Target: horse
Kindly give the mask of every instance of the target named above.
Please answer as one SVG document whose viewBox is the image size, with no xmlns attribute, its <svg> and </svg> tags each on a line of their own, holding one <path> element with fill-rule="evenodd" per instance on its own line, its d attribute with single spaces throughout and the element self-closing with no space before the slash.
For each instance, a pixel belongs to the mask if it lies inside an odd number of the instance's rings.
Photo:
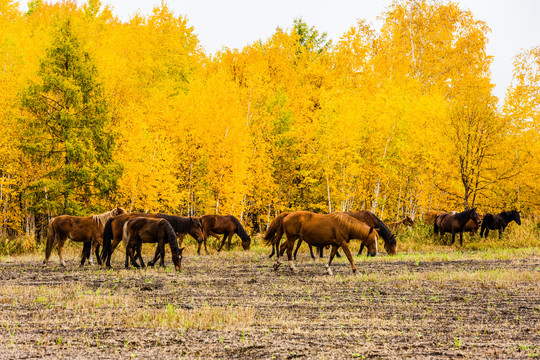
<svg viewBox="0 0 540 360">
<path fill-rule="evenodd" d="M 423 216 L 423 218 L 426 223 L 433 224 L 435 220 L 438 216 L 446 213 L 446 211 L 427 211 Z"/>
<path fill-rule="evenodd" d="M 367 210 L 364 210 L 356 212 L 346 212 L 344 213 L 360 221 L 377 230 L 379 236 L 383 238 L 384 242 L 384 247 L 388 255 L 396 255 L 396 249 L 397 243 L 395 237 L 385 223 L 376 216 L 371 212 Z M 360 256 L 364 247 L 362 243 L 359 250 L 357 256 Z"/>
<path fill-rule="evenodd" d="M 406 226 L 408 227 L 412 227 L 414 225 L 414 221 L 408 216 L 407 217 L 397 222 L 388 223 L 387 225 L 389 229 L 396 233 L 402 228 Z"/>
<path fill-rule="evenodd" d="M 369 255 L 374 257 L 377 253 L 377 243 L 378 235 L 375 229 L 343 213 L 338 212 L 330 214 L 317 214 L 306 211 L 297 211 L 285 215 L 281 214 L 271 223 L 265 235 L 265 239 L 268 245 L 273 245 L 279 248 L 279 243 L 283 234 L 287 236 L 287 254 L 290 267 L 293 272 L 297 271 L 292 258 L 292 254 L 295 241 L 299 239 L 313 246 L 322 246 L 331 245 L 332 249 L 328 263 L 326 264 L 327 274 L 332 274 L 330 267 L 332 261 L 339 247 L 342 247 L 351 265 L 353 273 L 357 272 L 351 253 L 348 246 L 349 239 L 360 239 L 365 246 L 367 246 Z M 284 253 L 285 249 L 280 249 L 274 269 L 277 270 L 282 263 L 279 258 Z"/>
<path fill-rule="evenodd" d="M 57 244 L 61 267 L 66 265 L 62 255 L 63 247 L 65 242 L 68 238 L 76 242 L 84 242 L 87 250 L 83 250 L 83 254 L 81 260 L 81 266 L 83 266 L 86 258 L 89 258 L 89 262 L 92 263 L 90 248 L 95 252 L 98 264 L 101 264 L 99 253 L 99 247 L 103 242 L 102 236 L 105 223 L 110 219 L 127 212 L 122 207 L 117 207 L 103 214 L 84 217 L 65 215 L 58 216 L 51 219 L 48 226 L 47 237 L 47 245 L 46 243 L 44 266 L 48 261 L 53 249 Z"/>
<path fill-rule="evenodd" d="M 124 223 L 130 220 L 138 217 L 155 218 L 163 218 L 170 223 L 178 237 L 186 233 L 193 237 L 198 242 L 202 241 L 203 237 L 203 233 L 202 224 L 199 218 L 178 216 L 161 214 L 152 214 L 130 213 L 118 216 L 107 221 L 103 230 L 103 250 L 101 254 L 101 259 L 106 262 L 106 266 L 110 268 L 111 267 L 110 263 L 112 254 L 118 245 L 122 240 Z"/>
<path fill-rule="evenodd" d="M 237 218 L 232 215 L 223 216 L 219 215 L 204 215 L 199 218 L 202 224 L 203 230 L 203 240 L 199 241 L 197 253 L 200 255 L 201 246 L 204 241 L 205 254 L 209 254 L 207 247 L 207 239 L 209 235 L 214 237 L 220 240 L 218 234 L 224 234 L 220 247 L 218 248 L 218 252 L 220 252 L 228 238 L 228 251 L 231 247 L 231 239 L 235 233 L 240 237 L 242 246 L 244 250 L 249 250 L 250 248 L 251 239 Z"/>
<path fill-rule="evenodd" d="M 140 259 L 141 265 L 144 269 L 145 265 L 142 256 L 142 243 L 158 243 L 153 261 L 149 262 L 149 266 L 153 266 L 157 261 L 158 257 L 161 257 L 160 266 L 165 267 L 164 261 L 165 255 L 165 243 L 169 244 L 172 255 L 172 260 L 177 271 L 181 271 L 181 264 L 183 248 L 178 249 L 176 234 L 169 222 L 163 218 L 155 218 L 137 217 L 130 220 L 126 221 L 123 227 L 123 234 L 122 241 L 125 247 L 126 251 L 125 267 L 129 269 L 129 258 L 135 267 L 140 268 L 136 260 L 137 256 Z"/>
<path fill-rule="evenodd" d="M 521 225 L 521 221 L 520 212 L 516 210 L 511 210 L 513 211 L 502 212 L 498 214 L 494 215 L 487 213 L 484 216 L 481 227 L 480 236 L 487 238 L 490 230 L 499 230 L 499 238 L 502 238 L 502 233 L 511 221 L 515 221 L 519 225 Z"/>
<path fill-rule="evenodd" d="M 460 246 L 462 246 L 463 234 L 465 230 L 466 225 L 469 220 L 472 220 L 478 224 L 480 220 L 479 214 L 476 211 L 476 209 L 470 209 L 464 211 L 460 213 L 445 213 L 440 215 L 435 219 L 434 226 L 434 234 L 436 235 L 440 233 L 441 238 L 447 232 L 452 232 L 452 240 L 450 246 L 455 242 L 455 234 L 458 233 L 460 234 Z M 443 239 L 443 243 L 446 244 L 446 243 Z"/>
</svg>

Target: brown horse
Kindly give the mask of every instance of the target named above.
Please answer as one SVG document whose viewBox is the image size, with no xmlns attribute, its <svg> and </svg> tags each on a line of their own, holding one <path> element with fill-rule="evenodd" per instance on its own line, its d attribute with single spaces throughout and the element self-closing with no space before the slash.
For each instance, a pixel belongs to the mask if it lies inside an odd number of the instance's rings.
<svg viewBox="0 0 540 360">
<path fill-rule="evenodd" d="M 109 220 L 105 225 L 103 232 L 103 250 L 101 255 L 101 259 L 106 262 L 106 267 L 111 267 L 110 263 L 112 254 L 118 245 L 122 240 L 124 223 L 130 220 L 138 217 L 155 218 L 163 218 L 170 223 L 177 236 L 181 236 L 186 233 L 190 235 L 199 242 L 203 240 L 203 235 L 202 224 L 199 218 L 175 216 L 174 215 L 156 214 L 129 213 L 121 215 Z"/>
<path fill-rule="evenodd" d="M 397 242 L 395 237 L 385 223 L 376 216 L 371 212 L 367 210 L 364 210 L 356 212 L 346 212 L 344 213 L 360 221 L 377 230 L 379 235 L 383 238 L 384 242 L 384 247 L 388 255 L 395 255 L 396 253 Z M 360 255 L 364 247 L 362 244 L 358 253 L 358 257 Z"/>
<path fill-rule="evenodd" d="M 423 216 L 424 221 L 429 224 L 434 224 L 435 219 L 440 215 L 444 214 L 447 212 L 445 211 L 427 211 Z"/>
<path fill-rule="evenodd" d="M 387 225 L 390 230 L 396 233 L 400 230 L 405 227 L 410 227 L 414 226 L 414 222 L 408 215 L 407 217 L 397 222 L 388 223 Z"/>
<path fill-rule="evenodd" d="M 63 247 L 68 238 L 76 242 L 88 242 L 92 247 L 97 259 L 98 263 L 101 264 L 99 256 L 99 247 L 103 242 L 103 234 L 104 224 L 111 218 L 125 213 L 124 208 L 118 207 L 108 212 L 102 214 L 85 217 L 66 215 L 61 215 L 50 220 L 48 228 L 45 258 L 43 264 L 47 263 L 54 247 L 58 245 L 58 253 L 60 260 L 60 264 L 65 267 L 66 265 L 62 255 Z M 87 256 L 92 264 L 92 259 L 90 251 L 83 251 L 83 255 L 81 261 L 82 266 Z"/>
<path fill-rule="evenodd" d="M 129 261 L 130 257 L 133 265 L 138 268 L 136 257 L 140 258 L 141 266 L 145 267 L 142 255 L 142 243 L 158 243 L 153 261 L 148 264 L 152 266 L 157 260 L 159 255 L 161 258 L 160 266 L 165 267 L 164 261 L 165 255 L 165 243 L 169 244 L 172 255 L 172 260 L 177 271 L 181 271 L 181 264 L 183 248 L 178 248 L 176 235 L 170 223 L 166 220 L 162 218 L 154 218 L 139 217 L 126 221 L 123 227 L 123 234 L 122 241 L 126 249 L 125 267 L 129 269 Z"/>
<path fill-rule="evenodd" d="M 446 232 L 452 233 L 452 237 L 451 246 L 455 241 L 455 234 L 458 233 L 460 234 L 460 246 L 462 246 L 463 232 L 469 220 L 472 220 L 478 224 L 480 220 L 480 216 L 476 211 L 476 209 L 471 209 L 458 213 L 445 213 L 440 215 L 435 219 L 434 226 L 434 235 L 440 234 L 442 238 Z M 446 243 L 443 239 L 443 243 L 446 244 Z"/>
<path fill-rule="evenodd" d="M 218 250 L 219 253 L 227 240 L 229 251 L 231 247 L 231 239 L 235 233 L 240 237 L 243 249 L 245 250 L 249 250 L 251 241 L 250 237 L 242 226 L 239 220 L 232 215 L 223 216 L 219 215 L 204 215 L 199 218 L 202 224 L 203 230 L 203 241 L 199 241 L 197 252 L 200 256 L 201 244 L 204 242 L 205 253 L 209 254 L 207 247 L 207 240 L 208 236 L 212 236 L 220 240 L 219 234 L 224 234 L 221 244 Z"/>
<path fill-rule="evenodd" d="M 344 212 L 344 214 L 348 215 L 360 221 L 377 230 L 379 236 L 383 238 L 384 242 L 384 247 L 389 256 L 396 254 L 396 247 L 397 243 L 395 237 L 385 223 L 371 212 L 367 210 L 361 210 L 363 211 L 351 212 Z M 296 255 L 301 244 L 300 240 L 294 253 L 294 257 L 296 260 Z M 272 252 L 269 256 L 271 258 L 278 250 L 273 247 Z M 277 219 L 285 216 L 290 213 L 283 213 L 278 215 Z M 361 244 L 358 256 L 362 253 L 364 246 L 365 245 Z M 323 249 L 322 246 L 319 250 L 319 256 L 323 257 Z M 315 258 L 312 250 L 310 246 L 311 257 Z M 335 254 L 339 256 L 339 252 Z"/>
<path fill-rule="evenodd" d="M 349 239 L 360 239 L 364 245 L 368 248 L 369 255 L 375 256 L 377 252 L 377 240 L 378 236 L 377 231 L 363 223 L 343 213 L 335 213 L 323 215 L 305 211 L 298 211 L 289 214 L 281 215 L 275 218 L 270 225 L 265 236 L 267 243 L 279 248 L 279 243 L 282 235 L 285 234 L 287 238 L 287 254 L 289 263 L 292 271 L 297 272 L 292 256 L 295 240 L 300 239 L 313 246 L 322 246 L 331 245 L 332 249 L 328 263 L 326 265 L 327 273 L 332 274 L 330 267 L 332 261 L 339 247 L 342 247 L 350 263 L 354 274 L 357 271 L 348 246 Z M 273 269 L 277 270 L 282 263 L 279 258 L 283 253 L 285 248 L 278 253 L 277 261 Z"/>
</svg>

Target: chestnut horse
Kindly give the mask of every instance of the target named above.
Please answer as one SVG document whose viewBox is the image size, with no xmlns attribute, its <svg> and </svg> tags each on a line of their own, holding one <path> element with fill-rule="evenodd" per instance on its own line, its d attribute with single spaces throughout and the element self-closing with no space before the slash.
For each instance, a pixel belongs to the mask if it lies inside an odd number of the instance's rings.
<svg viewBox="0 0 540 360">
<path fill-rule="evenodd" d="M 83 265 L 87 257 L 89 257 L 89 262 L 92 263 L 92 258 L 89 247 L 91 246 L 95 252 L 98 263 L 101 264 L 99 256 L 99 245 L 103 243 L 103 231 L 105 223 L 110 219 L 126 212 L 123 208 L 117 207 L 108 212 L 102 214 L 85 217 L 66 215 L 62 215 L 51 219 L 48 226 L 44 265 L 48 262 L 53 249 L 57 244 L 61 267 L 66 265 L 62 255 L 63 247 L 68 238 L 76 242 L 84 242 L 89 251 L 83 251 L 83 255 L 81 259 L 81 266 Z"/>
<path fill-rule="evenodd" d="M 396 254 L 396 245 L 397 245 L 395 237 L 385 223 L 371 212 L 367 210 L 361 210 L 363 211 L 351 212 L 344 212 L 344 214 L 348 215 L 360 221 L 377 230 L 379 236 L 383 238 L 384 242 L 384 247 L 388 254 L 388 255 L 392 255 Z M 296 255 L 301 244 L 300 240 L 294 253 L 294 257 L 296 260 Z M 269 256 L 270 258 L 277 252 L 277 248 L 272 247 L 272 252 Z M 319 247 L 319 256 L 323 258 L 323 248 Z M 359 257 L 362 251 L 365 245 L 361 244 L 358 254 Z M 281 213 L 277 218 L 285 216 L 290 213 Z M 312 250 L 310 246 L 311 257 L 315 258 Z M 339 256 L 339 253 L 335 254 Z"/>
<path fill-rule="evenodd" d="M 169 244 L 172 255 L 172 260 L 177 271 L 181 271 L 182 252 L 184 248 L 179 249 L 178 247 L 176 235 L 170 223 L 166 220 L 162 218 L 155 218 L 137 217 L 130 220 L 126 221 L 123 227 L 123 234 L 122 241 L 125 247 L 126 251 L 125 267 L 129 269 L 129 258 L 135 267 L 140 268 L 136 260 L 137 256 L 140 259 L 141 265 L 144 269 L 145 265 L 142 256 L 142 243 L 158 243 L 154 259 L 149 265 L 153 266 L 158 259 L 158 255 L 161 259 L 160 266 L 165 267 L 164 261 L 165 255 L 165 243 Z"/>
<path fill-rule="evenodd" d="M 396 233 L 402 228 L 408 226 L 406 227 L 410 227 L 414 226 L 414 222 L 408 215 L 407 217 L 397 222 L 388 223 L 387 225 L 390 230 Z"/>
<path fill-rule="evenodd" d="M 455 241 L 455 234 L 458 233 L 460 234 L 460 246 L 462 246 L 463 234 L 465 230 L 466 225 L 469 220 L 472 220 L 478 224 L 480 220 L 480 216 L 476 211 L 476 209 L 470 209 L 464 211 L 460 213 L 445 213 L 440 215 L 435 219 L 434 226 L 434 235 L 440 234 L 442 238 L 446 232 L 452 233 L 452 237 L 451 246 Z M 446 243 L 443 239 L 443 243 L 446 244 Z"/>
<path fill-rule="evenodd" d="M 434 224 L 435 219 L 440 215 L 444 214 L 447 212 L 445 211 L 436 211 L 432 210 L 425 213 L 423 216 L 424 221 L 429 224 Z"/>
<path fill-rule="evenodd" d="M 357 272 L 353 259 L 348 246 L 349 239 L 359 239 L 368 249 L 369 256 L 375 256 L 377 253 L 377 240 L 378 236 L 377 231 L 365 224 L 343 213 L 338 212 L 330 214 L 317 214 L 306 211 L 299 211 L 288 214 L 281 214 L 273 220 L 268 229 L 265 238 L 268 245 L 272 245 L 279 249 L 279 243 L 283 234 L 287 236 L 287 254 L 290 267 L 293 272 L 297 272 L 292 256 L 295 240 L 300 239 L 313 246 L 322 246 L 331 245 L 332 249 L 329 260 L 326 266 L 328 274 L 332 274 L 330 267 L 332 261 L 339 247 L 342 247 L 351 265 L 353 273 Z M 286 249 L 280 249 L 274 269 L 277 270 L 282 263 L 279 258 Z"/>
<path fill-rule="evenodd" d="M 502 233 L 511 221 L 515 221 L 519 225 L 521 225 L 521 220 L 520 213 L 516 210 L 511 210 L 513 211 L 504 212 L 494 215 L 489 213 L 485 214 L 483 219 L 480 233 L 480 237 L 487 237 L 489 233 L 489 230 L 499 230 L 499 238 L 502 238 Z"/>
<path fill-rule="evenodd" d="M 243 249 L 245 250 L 249 250 L 251 241 L 250 237 L 242 226 L 239 220 L 232 215 L 223 216 L 219 215 L 204 215 L 199 218 L 202 224 L 203 230 L 203 240 L 199 241 L 197 253 L 200 255 L 201 246 L 203 241 L 206 254 L 209 254 L 207 247 L 207 239 L 209 235 L 214 237 L 220 240 L 218 234 L 224 234 L 221 244 L 218 250 L 218 253 L 222 249 L 227 239 L 229 251 L 231 247 L 231 239 L 235 233 L 240 237 Z"/>
<path fill-rule="evenodd" d="M 154 218 L 162 218 L 168 221 L 171 225 L 177 236 L 181 236 L 186 233 L 190 235 L 199 242 L 202 241 L 203 234 L 201 221 L 197 218 L 176 216 L 172 215 L 156 214 L 128 213 L 130 214 L 124 214 L 111 219 L 106 223 L 103 232 L 103 250 L 101 255 L 101 259 L 106 262 L 106 267 L 111 267 L 110 263 L 112 254 L 118 245 L 122 241 L 123 231 L 123 227 L 126 221 L 139 217 Z"/>
</svg>

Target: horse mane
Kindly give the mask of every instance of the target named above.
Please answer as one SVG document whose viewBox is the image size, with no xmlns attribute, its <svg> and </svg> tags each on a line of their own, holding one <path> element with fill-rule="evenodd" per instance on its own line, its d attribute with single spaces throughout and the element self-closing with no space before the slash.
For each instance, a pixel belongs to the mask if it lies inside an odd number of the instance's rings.
<svg viewBox="0 0 540 360">
<path fill-rule="evenodd" d="M 167 220 L 177 234 L 183 234 L 188 233 L 191 226 L 191 220 L 188 218 L 183 217 L 179 216 L 163 214 L 159 213 L 156 215 L 160 218 Z"/>
<path fill-rule="evenodd" d="M 372 216 L 377 220 L 379 228 L 378 233 L 380 237 L 382 237 L 385 242 L 388 246 L 396 246 L 397 242 L 395 237 L 390 230 L 385 224 L 382 220 L 379 219 L 376 215 L 372 213 Z"/>
<path fill-rule="evenodd" d="M 359 232 L 363 236 L 367 238 L 370 233 L 372 228 L 366 224 L 348 215 L 341 212 L 335 212 L 331 214 L 329 214 L 335 217 L 339 224 L 347 226 L 352 227 L 355 232 Z"/>
<path fill-rule="evenodd" d="M 454 217 L 459 220 L 461 220 L 465 218 L 468 218 L 471 213 L 476 212 L 476 209 L 472 208 L 474 209 L 469 209 L 462 212 L 461 212 L 454 214 Z"/>
<path fill-rule="evenodd" d="M 178 255 L 179 250 L 175 231 L 170 222 L 166 218 L 162 218 L 161 222 L 165 228 L 167 236 L 167 241 L 169 244 L 172 253 L 174 254 L 176 252 Z M 177 216 L 171 215 L 171 216 L 179 218 L 182 218 Z"/>
<path fill-rule="evenodd" d="M 517 210 L 513 210 L 509 211 L 504 211 L 499 214 L 500 215 L 506 220 L 507 220 L 511 221 L 515 219 L 518 212 Z"/>
<path fill-rule="evenodd" d="M 229 216 L 235 223 L 237 228 L 236 231 L 237 235 L 241 238 L 242 242 L 251 242 L 251 238 L 250 237 L 245 230 L 238 219 L 232 215 L 229 215 Z"/>
<path fill-rule="evenodd" d="M 102 214 L 94 215 L 92 217 L 93 222 L 94 222 L 103 227 L 104 227 L 107 221 L 111 218 L 119 214 L 117 208 L 115 208 L 111 210 Z"/>
</svg>

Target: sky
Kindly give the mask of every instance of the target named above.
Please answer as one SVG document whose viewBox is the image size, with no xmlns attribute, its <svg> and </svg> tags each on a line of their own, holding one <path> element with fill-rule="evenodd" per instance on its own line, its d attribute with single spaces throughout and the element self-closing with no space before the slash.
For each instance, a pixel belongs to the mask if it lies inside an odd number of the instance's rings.
<svg viewBox="0 0 540 360">
<path fill-rule="evenodd" d="M 187 17 L 189 25 L 193 26 L 201 45 L 209 55 L 225 48 L 240 49 L 260 39 L 265 40 L 273 34 L 277 27 L 291 28 L 294 19 L 301 18 L 310 26 L 314 26 L 320 32 L 326 32 L 328 36 L 335 43 L 350 27 L 355 25 L 358 19 L 364 19 L 378 31 L 382 24 L 377 18 L 391 4 L 393 0 L 274 0 L 270 1 L 256 0 L 170 0 L 165 3 L 175 14 Z M 493 93 L 503 101 L 506 90 L 511 83 L 514 57 L 523 50 L 540 45 L 540 0 L 454 0 L 464 9 L 471 10 L 475 18 L 486 22 L 491 29 L 487 52 L 494 57 L 492 65 L 492 80 L 496 86 Z M 122 21 L 128 21 L 134 14 L 149 15 L 154 7 L 161 4 L 161 0 L 101 0 L 103 4 L 111 6 L 114 14 Z M 79 4 L 86 1 L 78 0 Z"/>
</svg>

